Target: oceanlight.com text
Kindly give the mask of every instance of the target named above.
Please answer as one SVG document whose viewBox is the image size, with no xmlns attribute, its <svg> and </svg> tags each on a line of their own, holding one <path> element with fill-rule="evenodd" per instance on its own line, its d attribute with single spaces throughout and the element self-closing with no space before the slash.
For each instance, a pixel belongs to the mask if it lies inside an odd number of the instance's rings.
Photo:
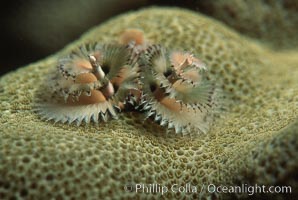
<svg viewBox="0 0 298 200">
<path fill-rule="evenodd" d="M 293 192 L 291 186 L 269 186 L 254 184 L 256 185 L 251 185 L 245 184 L 230 186 L 225 185 L 205 184 L 199 186 L 188 183 L 184 184 L 180 184 L 164 185 L 156 183 L 149 184 L 136 183 L 132 184 L 126 184 L 123 189 L 128 192 L 138 193 L 153 194 L 159 194 L 163 195 L 169 192 L 174 193 L 190 193 L 188 194 L 195 193 L 210 193 L 241 194 L 246 194 L 251 195 L 256 194 L 269 193 L 289 194 Z"/>
</svg>

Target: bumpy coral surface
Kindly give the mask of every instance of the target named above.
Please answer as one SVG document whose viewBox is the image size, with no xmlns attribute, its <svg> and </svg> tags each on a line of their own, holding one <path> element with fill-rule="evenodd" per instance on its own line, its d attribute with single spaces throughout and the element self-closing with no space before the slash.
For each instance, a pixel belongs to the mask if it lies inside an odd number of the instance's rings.
<svg viewBox="0 0 298 200">
<path fill-rule="evenodd" d="M 92 30 L 76 42 L 58 54 L 9 74 L 0 79 L 0 199 L 24 197 L 30 199 L 68 199 L 113 199 L 117 198 L 128 199 L 134 198 L 145 199 L 160 198 L 162 193 L 138 193 L 125 191 L 125 185 L 134 183 L 151 184 L 155 183 L 169 187 L 174 184 L 183 185 L 189 183 L 199 188 L 197 193 L 166 192 L 163 197 L 168 199 L 188 197 L 199 198 L 233 198 L 236 194 L 210 194 L 206 188 L 207 184 L 224 185 L 256 184 L 273 185 L 292 185 L 292 192 L 297 194 L 298 144 L 298 112 L 297 69 L 298 57 L 296 52 L 280 53 L 265 48 L 246 39 L 216 21 L 185 10 L 161 8 L 152 8 L 119 16 Z M 165 130 L 150 121 L 143 122 L 138 114 L 121 114 L 118 119 L 110 122 L 78 127 L 43 121 L 32 110 L 35 100 L 42 97 L 40 86 L 48 72 L 55 67 L 58 57 L 69 52 L 73 47 L 89 41 L 109 42 L 117 39 L 126 28 L 138 28 L 144 31 L 146 39 L 156 43 L 160 43 L 169 48 L 191 50 L 209 66 L 210 78 L 215 79 L 225 97 L 222 101 L 225 106 L 225 112 L 213 125 L 208 133 L 193 138 L 174 135 L 167 135 Z M 281 197 L 282 194 L 273 194 L 272 197 Z M 269 194 L 258 194 L 264 198 Z"/>
<path fill-rule="evenodd" d="M 198 10 L 219 20 L 224 22 L 237 30 L 243 34 L 257 39 L 272 47 L 284 49 L 288 49 L 297 48 L 298 42 L 298 0 L 282 0 L 284 1 L 276 0 L 255 1 L 237 0 L 215 0 L 213 1 L 194 1 L 190 7 L 190 8 L 194 8 L 193 4 L 195 4 Z"/>
</svg>

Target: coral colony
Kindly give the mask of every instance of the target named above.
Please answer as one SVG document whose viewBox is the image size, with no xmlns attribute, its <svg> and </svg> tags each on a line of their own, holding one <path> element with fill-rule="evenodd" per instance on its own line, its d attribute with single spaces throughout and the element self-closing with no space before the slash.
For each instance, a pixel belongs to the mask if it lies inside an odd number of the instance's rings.
<svg viewBox="0 0 298 200">
<path fill-rule="evenodd" d="M 37 109 L 38 113 L 45 119 L 69 124 L 74 122 L 80 125 L 83 121 L 86 123 L 104 121 L 112 118 L 116 119 L 119 112 L 124 112 L 133 109 L 144 113 L 144 118 L 152 119 L 161 125 L 177 133 L 187 134 L 192 133 L 206 133 L 212 120 L 216 104 L 216 95 L 215 88 L 206 77 L 207 70 L 205 64 L 189 52 L 167 50 L 162 45 L 151 44 L 145 40 L 143 32 L 137 29 L 127 29 L 120 36 L 118 43 L 106 44 L 101 45 L 97 43 L 84 45 L 75 50 L 69 55 L 59 60 L 57 68 L 46 81 L 50 90 L 51 100 L 38 104 Z"/>
</svg>

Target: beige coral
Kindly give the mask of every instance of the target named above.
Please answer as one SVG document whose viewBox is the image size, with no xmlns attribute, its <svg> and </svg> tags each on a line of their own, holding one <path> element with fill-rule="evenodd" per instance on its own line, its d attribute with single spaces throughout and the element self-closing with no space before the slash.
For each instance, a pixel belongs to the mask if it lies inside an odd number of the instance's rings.
<svg viewBox="0 0 298 200">
<path fill-rule="evenodd" d="M 162 194 L 126 192 L 123 187 L 128 183 L 156 183 L 168 186 L 175 183 L 181 185 L 189 183 L 200 188 L 205 184 L 212 183 L 216 185 L 233 185 L 242 183 L 271 185 L 280 184 L 292 186 L 292 192 L 297 192 L 297 181 L 295 177 L 298 166 L 297 152 L 298 148 L 298 124 L 297 117 L 298 111 L 297 52 L 280 53 L 269 50 L 237 34 L 220 23 L 189 11 L 170 8 L 152 8 L 130 13 L 115 18 L 85 34 L 80 40 L 67 47 L 61 52 L 46 59 L 22 68 L 1 78 L 0 83 L 0 198 L 21 197 L 43 199 L 71 197 L 84 199 L 119 198 L 159 198 Z M 171 135 L 165 135 L 165 130 L 150 122 L 143 123 L 139 114 L 121 114 L 119 119 L 97 125 L 77 126 L 42 121 L 32 110 L 34 99 L 43 97 L 39 85 L 51 69 L 56 65 L 57 57 L 70 51 L 73 47 L 88 41 L 100 41 L 104 42 L 115 40 L 127 28 L 141 28 L 149 40 L 162 44 L 170 48 L 191 50 L 210 67 L 210 78 L 215 78 L 225 96 L 224 103 L 226 110 L 216 122 L 208 133 L 194 138 Z M 229 198 L 235 196 L 222 194 L 214 195 L 205 190 L 201 193 L 165 193 L 164 197 L 170 199 L 190 196 L 196 198 L 220 197 Z"/>
<path fill-rule="evenodd" d="M 282 0 L 284 1 L 276 0 L 255 1 L 237 0 L 215 0 L 213 1 L 194 1 L 190 7 L 191 8 L 195 7 L 200 11 L 221 21 L 232 27 L 243 34 L 257 39 L 267 45 L 271 47 L 282 49 L 297 49 L 298 41 L 298 14 L 297 16 L 298 8 L 298 0 Z M 197 6 L 193 6 L 194 3 Z"/>
</svg>

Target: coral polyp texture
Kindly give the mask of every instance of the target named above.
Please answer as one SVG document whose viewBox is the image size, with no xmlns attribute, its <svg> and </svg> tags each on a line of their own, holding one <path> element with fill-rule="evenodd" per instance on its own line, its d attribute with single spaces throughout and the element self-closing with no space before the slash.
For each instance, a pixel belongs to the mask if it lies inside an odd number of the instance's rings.
<svg viewBox="0 0 298 200">
<path fill-rule="evenodd" d="M 292 194 L 254 194 L 262 198 L 297 197 L 298 143 L 297 105 L 298 101 L 297 83 L 298 71 L 298 52 L 279 52 L 274 49 L 269 49 L 238 34 L 221 23 L 191 11 L 169 8 L 151 8 L 121 15 L 95 28 L 57 54 L 1 77 L 0 84 L 0 199 L 26 198 L 31 199 L 147 199 L 199 198 L 206 199 L 248 197 L 247 193 L 237 194 L 210 193 L 206 190 L 199 191 L 204 184 L 225 185 L 257 184 L 262 185 L 288 185 L 292 187 Z M 103 44 L 118 38 L 128 28 L 136 28 L 142 30 L 149 42 L 161 44 L 169 49 L 188 50 L 197 58 L 205 62 L 209 72 L 206 76 L 206 80 L 215 80 L 225 97 L 226 107 L 224 116 L 216 121 L 207 134 L 201 134 L 194 138 L 173 134 L 165 134 L 165 130 L 158 125 L 149 121 L 143 122 L 138 113 L 118 114 L 119 119 L 95 126 L 75 126 L 66 124 L 45 122 L 33 111 L 35 100 L 42 97 L 40 89 L 45 77 L 57 63 L 58 58 L 68 55 L 73 48 L 91 41 L 99 41 Z M 123 187 L 129 183 L 151 184 L 156 183 L 170 187 L 174 184 L 183 185 L 189 183 L 198 187 L 198 193 L 175 193 L 170 191 L 164 194 L 158 193 L 126 192 Z"/>
<path fill-rule="evenodd" d="M 230 1 L 222 0 L 217 0 L 213 1 L 194 1 L 190 8 L 196 8 L 196 10 L 200 11 L 221 21 L 232 27 L 241 33 L 248 36 L 255 38 L 269 46 L 281 49 L 297 49 L 298 43 L 298 14 L 297 16 L 298 8 L 298 1 L 294 0 L 286 0 L 282 1 L 276 0 L 262 1 L 258 1 L 228 0 Z"/>
</svg>

